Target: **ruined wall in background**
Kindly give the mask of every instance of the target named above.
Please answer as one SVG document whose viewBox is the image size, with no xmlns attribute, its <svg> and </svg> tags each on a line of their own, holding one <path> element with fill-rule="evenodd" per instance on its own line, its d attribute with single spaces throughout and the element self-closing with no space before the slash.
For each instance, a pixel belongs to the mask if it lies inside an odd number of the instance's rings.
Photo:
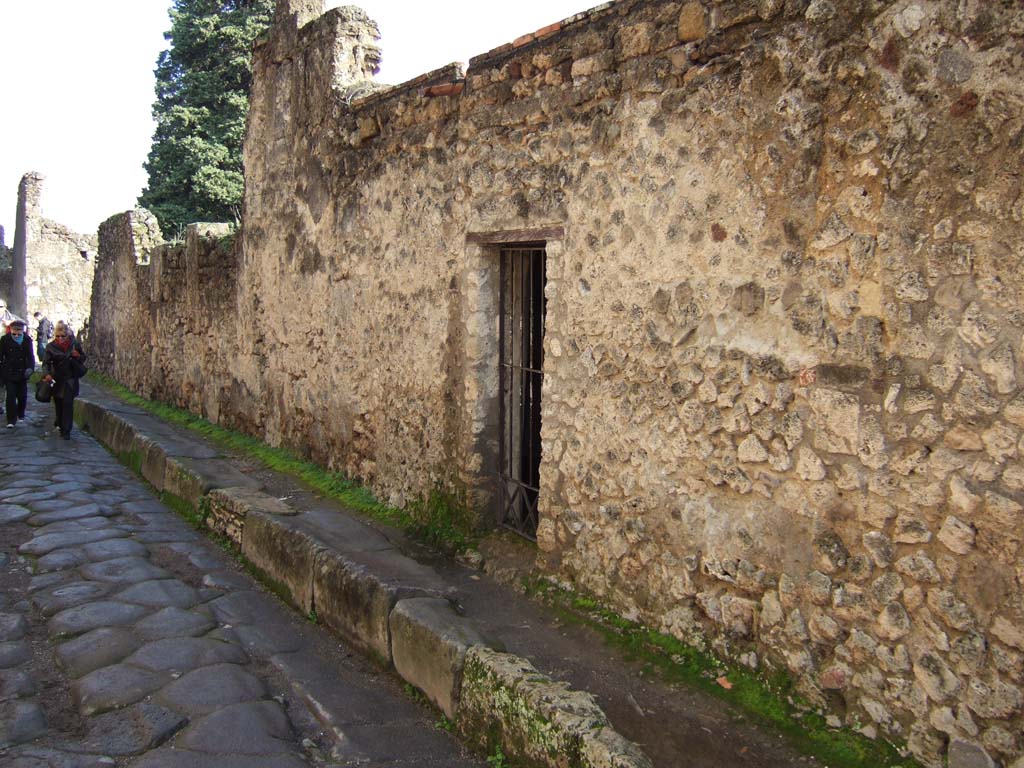
<svg viewBox="0 0 1024 768">
<path fill-rule="evenodd" d="M 959 753 L 1010 762 L 1021 754 L 1024 665 L 1024 391 L 1021 386 L 1024 198 L 1020 173 L 1024 132 L 1023 17 L 1013 5 L 975 2 L 623 2 L 540 31 L 473 60 L 466 75 L 450 67 L 389 91 L 358 97 L 376 58 L 373 25 L 349 8 L 330 11 L 302 28 L 282 23 L 256 53 L 248 139 L 242 250 L 206 308 L 192 294 L 201 261 L 167 254 L 153 336 L 164 396 L 352 473 L 396 504 L 439 487 L 456 492 L 483 488 L 495 440 L 497 232 L 549 231 L 539 546 L 544 567 L 561 582 L 582 586 L 652 626 L 751 664 L 787 669 L 809 700 L 868 734 L 906 742 L 926 765 L 937 766 L 954 739 Z M 187 346 L 191 311 L 208 323 L 203 353 Z"/>
<path fill-rule="evenodd" d="M 31 320 L 32 313 L 40 311 L 54 322 L 64 319 L 78 330 L 89 316 L 92 284 L 98 243 L 96 236 L 75 233 L 65 226 L 44 217 L 42 205 L 44 175 L 31 171 L 23 176 L 19 185 L 15 236 L 12 259 L 9 304 L 14 313 Z"/>
</svg>

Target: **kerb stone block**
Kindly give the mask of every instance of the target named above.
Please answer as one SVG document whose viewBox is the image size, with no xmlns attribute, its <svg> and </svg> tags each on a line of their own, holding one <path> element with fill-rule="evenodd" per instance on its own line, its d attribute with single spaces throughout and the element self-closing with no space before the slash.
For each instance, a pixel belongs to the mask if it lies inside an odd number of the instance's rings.
<svg viewBox="0 0 1024 768">
<path fill-rule="evenodd" d="M 209 493 L 209 512 L 205 522 L 212 530 L 227 537 L 235 543 L 241 546 L 246 518 L 251 511 L 255 510 L 268 515 L 287 516 L 294 515 L 295 511 L 278 499 L 265 493 L 245 487 L 213 488 Z"/>
<path fill-rule="evenodd" d="M 322 552 L 320 544 L 307 534 L 295 528 L 289 521 L 261 511 L 251 510 L 247 516 L 242 536 L 242 554 L 266 577 L 272 582 L 271 586 L 304 614 L 310 613 L 314 604 L 314 573 L 318 554 Z"/>
<path fill-rule="evenodd" d="M 415 598 L 399 601 L 391 613 L 389 622 L 393 662 L 396 670 L 402 678 L 419 689 L 453 721 L 456 716 L 465 655 L 471 646 L 489 644 L 470 621 L 457 615 L 447 600 L 432 598 Z"/>
</svg>

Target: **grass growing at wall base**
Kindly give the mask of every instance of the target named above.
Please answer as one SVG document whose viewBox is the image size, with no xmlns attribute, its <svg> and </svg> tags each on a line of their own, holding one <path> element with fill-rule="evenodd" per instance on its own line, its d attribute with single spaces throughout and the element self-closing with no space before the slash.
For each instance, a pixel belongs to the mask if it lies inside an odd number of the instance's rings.
<svg viewBox="0 0 1024 768">
<path fill-rule="evenodd" d="M 653 678 L 695 687 L 732 705 L 756 722 L 781 732 L 796 749 L 819 759 L 831 768 L 922 768 L 912 757 L 904 757 L 890 744 L 882 740 L 873 740 L 847 729 L 834 729 L 794 691 L 792 681 L 786 672 L 758 673 L 744 666 L 723 662 L 708 652 L 688 645 L 674 637 L 657 632 L 617 615 L 594 598 L 565 590 L 545 579 L 531 579 L 525 584 L 528 594 L 545 601 L 564 621 L 597 630 L 608 644 L 620 650 L 627 659 L 640 662 Z M 725 676 L 731 686 L 728 690 L 716 681 Z"/>
<path fill-rule="evenodd" d="M 380 522 L 403 530 L 411 536 L 450 553 L 462 551 L 475 544 L 474 516 L 452 496 L 437 490 L 432 491 L 427 499 L 411 503 L 403 510 L 385 504 L 376 499 L 369 490 L 338 472 L 331 472 L 320 466 L 296 456 L 287 449 L 272 447 L 256 438 L 211 423 L 189 412 L 160 402 L 148 400 L 132 392 L 109 377 L 94 371 L 90 373 L 90 382 L 98 385 L 130 404 L 141 408 L 166 422 L 187 428 L 201 435 L 219 447 L 260 461 L 270 469 L 298 478 L 325 496 L 336 500 L 347 507 Z M 142 457 L 118 457 L 137 472 Z"/>
</svg>

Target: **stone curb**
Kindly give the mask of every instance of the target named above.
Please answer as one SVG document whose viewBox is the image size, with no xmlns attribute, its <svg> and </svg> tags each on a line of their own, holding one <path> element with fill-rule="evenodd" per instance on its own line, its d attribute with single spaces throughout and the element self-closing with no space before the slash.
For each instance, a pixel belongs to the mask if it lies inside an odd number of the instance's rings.
<svg viewBox="0 0 1024 768">
<path fill-rule="evenodd" d="M 281 501 L 252 487 L 255 483 L 224 460 L 197 460 L 169 455 L 157 439 L 142 433 L 127 419 L 86 398 L 77 399 L 77 422 L 159 490 L 173 494 L 203 514 L 206 527 L 229 538 L 281 596 L 306 615 L 312 614 L 338 634 L 397 673 L 455 722 L 458 733 L 471 743 L 488 750 L 498 747 L 527 766 L 558 768 L 654 768 L 639 748 L 614 731 L 593 696 L 539 673 L 529 661 L 493 648 L 501 644 L 487 640 L 472 621 L 457 614 L 452 605 L 452 594 L 432 569 L 393 551 L 341 551 L 318 540 L 315 534 L 295 523 L 297 512 Z M 323 702 L 311 701 L 311 711 L 321 720 L 331 720 Z"/>
</svg>

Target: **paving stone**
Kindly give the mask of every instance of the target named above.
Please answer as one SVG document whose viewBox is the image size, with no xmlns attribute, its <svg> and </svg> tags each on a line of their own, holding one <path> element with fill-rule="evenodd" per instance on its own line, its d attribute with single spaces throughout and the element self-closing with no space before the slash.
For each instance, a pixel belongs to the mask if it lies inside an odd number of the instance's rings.
<svg viewBox="0 0 1024 768">
<path fill-rule="evenodd" d="M 49 483 L 49 481 L 44 479 L 29 477 L 31 478 L 23 478 L 2 484 L 5 489 L 24 488 L 39 488 L 46 487 Z"/>
<path fill-rule="evenodd" d="M 158 611 L 135 625 L 136 633 L 147 640 L 154 640 L 178 637 L 195 637 L 205 634 L 215 627 L 215 623 L 210 617 L 171 606 Z"/>
<path fill-rule="evenodd" d="M 101 627 L 61 644 L 55 651 L 56 660 L 69 676 L 76 679 L 99 669 L 119 663 L 136 651 L 143 643 L 143 639 L 130 630 L 120 627 Z"/>
<path fill-rule="evenodd" d="M 219 755 L 212 762 L 210 754 L 166 747 L 149 753 L 132 763 L 132 768 L 215 768 L 268 768 L 308 768 L 307 762 L 295 755 L 279 754 L 271 757 Z"/>
<path fill-rule="evenodd" d="M 29 661 L 32 656 L 29 646 L 23 641 L 13 641 L 11 642 L 0 642 L 0 669 L 10 669 L 21 665 Z"/>
<path fill-rule="evenodd" d="M 165 607 L 172 606 L 185 609 L 196 605 L 200 600 L 199 595 L 195 589 L 176 579 L 162 579 L 142 582 L 129 587 L 117 594 L 116 598 L 123 601 L 156 607 Z"/>
<path fill-rule="evenodd" d="M 35 501 L 45 501 L 55 498 L 58 494 L 49 490 L 18 488 L 9 488 L 0 491 L 0 501 L 7 503 L 18 504 L 26 504 Z"/>
<path fill-rule="evenodd" d="M 185 716 L 152 702 L 147 701 L 138 703 L 121 710 L 98 715 L 88 720 L 88 736 L 72 746 L 80 752 L 119 756 L 138 755 L 160 746 L 189 722 Z"/>
<path fill-rule="evenodd" d="M 155 671 L 172 672 L 183 674 L 199 667 L 221 663 L 244 664 L 249 661 L 248 655 L 239 646 L 209 638 L 168 638 L 147 643 L 126 659 L 126 663 Z"/>
<path fill-rule="evenodd" d="M 32 745 L 27 745 L 11 750 L 5 757 L 8 761 L 3 768 L 111 768 L 114 764 L 114 760 L 106 756 L 76 754 L 45 747 L 39 747 Z"/>
<path fill-rule="evenodd" d="M 34 695 L 37 691 L 37 687 L 31 675 L 22 670 L 2 670 L 0 674 L 0 701 L 6 701 L 11 699 L 28 697 Z"/>
<path fill-rule="evenodd" d="M 58 494 L 65 494 L 78 491 L 92 491 L 95 485 L 91 482 L 65 481 L 52 484 L 47 487 L 48 490 Z"/>
<path fill-rule="evenodd" d="M 124 536 L 130 532 L 123 526 L 115 526 L 110 518 L 95 516 L 51 523 L 37 528 L 36 535 L 74 531 L 79 531 L 105 529 L 120 530 Z"/>
<path fill-rule="evenodd" d="M 29 524 L 35 526 L 44 526 L 54 523 L 100 516 L 107 517 L 104 508 L 94 502 L 76 505 L 66 505 L 62 508 L 52 511 L 44 511 L 36 514 L 29 520 Z"/>
<path fill-rule="evenodd" d="M 267 692 L 263 682 L 235 664 L 218 664 L 194 670 L 170 684 L 157 694 L 157 700 L 193 718 L 213 712 L 222 707 L 249 701 L 255 701 L 266 697 Z"/>
<path fill-rule="evenodd" d="M 47 731 L 47 724 L 45 716 L 39 704 L 33 701 L 14 700 L 0 703 L 0 749 L 13 745 L 21 744 L 33 740 Z"/>
<path fill-rule="evenodd" d="M 216 571 L 204 575 L 202 582 L 204 586 L 229 590 L 249 590 L 253 585 L 251 579 L 243 575 L 229 571 Z"/>
<path fill-rule="evenodd" d="M 85 531 L 70 531 L 62 533 L 46 534 L 34 538 L 19 547 L 18 553 L 41 556 L 57 549 L 83 545 L 89 543 L 119 537 L 119 532 L 108 530 L 89 530 Z"/>
<path fill-rule="evenodd" d="M 34 503 L 51 500 L 57 497 L 57 494 L 44 490 L 34 490 L 27 492 L 23 492 L 11 495 L 4 496 L 0 496 L 0 499 L 6 503 L 25 505 L 32 507 Z"/>
<path fill-rule="evenodd" d="M 50 616 L 63 610 L 104 597 L 114 589 L 114 585 L 95 581 L 77 581 L 70 583 L 65 583 L 38 590 L 31 599 L 31 605 L 45 615 Z"/>
<path fill-rule="evenodd" d="M 94 562 L 126 557 L 143 557 L 148 555 L 148 550 L 142 543 L 126 538 L 108 540 L 85 545 L 83 549 L 88 559 Z"/>
<path fill-rule="evenodd" d="M 74 548 L 57 550 L 47 554 L 38 559 L 34 567 L 35 573 L 48 573 L 73 569 L 89 561 L 83 551 Z"/>
<path fill-rule="evenodd" d="M 232 626 L 239 641 L 250 653 L 260 656 L 267 656 L 279 653 L 295 652 L 303 648 L 305 644 L 302 637 L 291 628 L 288 623 L 279 620 L 275 622 L 266 624 L 241 624 Z"/>
<path fill-rule="evenodd" d="M 280 705 L 271 700 L 252 703 L 243 703 L 223 708 L 196 722 L 183 733 L 180 740 L 182 746 L 196 751 L 219 754 L 268 756 L 293 753 L 297 751 L 289 721 Z"/>
<path fill-rule="evenodd" d="M 30 579 L 28 587 L 28 592 L 33 593 L 41 590 L 45 590 L 61 584 L 69 582 L 74 576 L 73 572 L 67 571 L 57 572 L 35 575 Z"/>
<path fill-rule="evenodd" d="M 234 625 L 247 625 L 266 626 L 278 620 L 281 615 L 281 605 L 266 594 L 249 589 L 228 594 L 209 603 L 209 607 L 218 621 Z"/>
<path fill-rule="evenodd" d="M 14 641 L 23 638 L 27 630 L 27 623 L 23 614 L 17 613 L 0 613 L 0 641 Z"/>
<path fill-rule="evenodd" d="M 155 531 L 144 531 L 136 534 L 135 538 L 139 541 L 149 544 L 153 544 L 175 542 L 197 542 L 201 540 L 199 536 L 190 530 L 170 530 L 164 531 L 159 530 Z"/>
<path fill-rule="evenodd" d="M 150 611 L 146 606 L 102 600 L 66 609 L 56 614 L 48 622 L 48 631 L 51 636 L 69 636 L 81 634 L 97 628 L 128 625 L 134 623 L 147 615 Z"/>
<path fill-rule="evenodd" d="M 169 507 L 161 502 L 154 500 L 142 500 L 138 501 L 129 501 L 121 503 L 119 506 L 122 511 L 128 513 L 160 513 L 169 515 L 173 514 Z"/>
<path fill-rule="evenodd" d="M 136 583 L 149 580 L 169 578 L 171 574 L 142 558 L 136 557 L 125 557 L 83 566 L 79 571 L 85 578 L 116 583 Z"/>
<path fill-rule="evenodd" d="M 81 714 L 88 716 L 101 713 L 137 702 L 165 685 L 170 679 L 168 675 L 125 664 L 119 664 L 99 669 L 76 681 L 72 686 L 72 696 Z"/>
<path fill-rule="evenodd" d="M 0 504 L 0 525 L 5 524 L 21 522 L 27 519 L 32 513 L 30 509 L 19 505 L 11 504 Z"/>
</svg>

